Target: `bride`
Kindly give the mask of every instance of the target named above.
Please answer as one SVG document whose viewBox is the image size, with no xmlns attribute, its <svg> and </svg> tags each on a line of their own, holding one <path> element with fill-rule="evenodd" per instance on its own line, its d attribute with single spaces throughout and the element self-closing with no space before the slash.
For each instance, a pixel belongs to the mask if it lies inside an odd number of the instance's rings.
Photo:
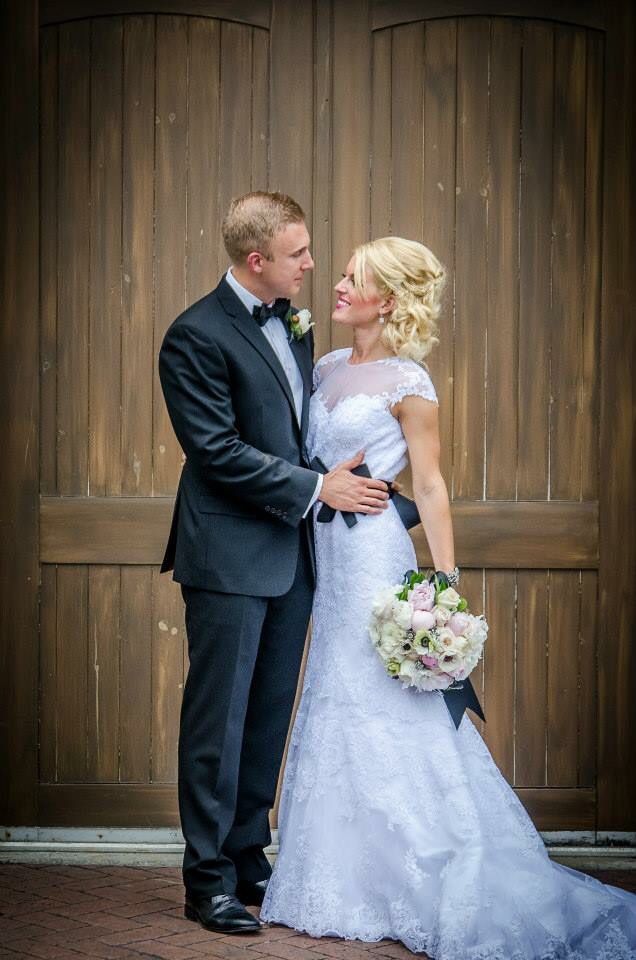
<svg viewBox="0 0 636 960">
<path fill-rule="evenodd" d="M 313 632 L 301 699 L 291 739 L 280 807 L 280 851 L 265 897 L 260 917 L 317 936 L 330 935 L 367 941 L 392 938 L 437 960 L 624 960 L 636 958 L 636 897 L 551 861 L 528 815 L 496 766 L 467 714 L 456 731 L 440 692 L 419 693 L 392 682 L 367 635 L 372 599 L 379 589 L 397 582 L 417 563 L 412 543 L 392 504 L 378 516 L 361 516 L 351 529 L 337 513 L 331 522 L 315 524 L 318 579 L 313 611 Z M 353 348 L 335 350 L 317 362 L 311 407 L 309 449 L 329 467 L 361 451 L 373 476 L 392 481 L 410 460 L 416 502 L 436 569 L 457 582 L 447 489 L 439 471 L 439 442 L 436 394 L 422 360 L 434 345 L 443 269 L 431 252 L 419 243 L 388 236 L 357 248 L 340 283 L 333 319 L 353 330 Z"/>
</svg>

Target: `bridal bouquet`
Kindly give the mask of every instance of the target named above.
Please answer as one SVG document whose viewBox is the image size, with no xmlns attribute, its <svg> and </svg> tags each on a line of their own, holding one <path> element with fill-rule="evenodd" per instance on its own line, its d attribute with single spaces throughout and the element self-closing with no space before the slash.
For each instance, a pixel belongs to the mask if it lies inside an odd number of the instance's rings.
<svg viewBox="0 0 636 960">
<path fill-rule="evenodd" d="M 488 629 L 486 618 L 470 614 L 467 601 L 452 588 L 442 586 L 436 578 L 430 584 L 423 573 L 408 571 L 402 584 L 385 588 L 374 598 L 369 634 L 391 677 L 401 680 L 404 685 L 421 691 L 446 690 L 454 683 L 466 679 L 481 658 Z"/>
</svg>

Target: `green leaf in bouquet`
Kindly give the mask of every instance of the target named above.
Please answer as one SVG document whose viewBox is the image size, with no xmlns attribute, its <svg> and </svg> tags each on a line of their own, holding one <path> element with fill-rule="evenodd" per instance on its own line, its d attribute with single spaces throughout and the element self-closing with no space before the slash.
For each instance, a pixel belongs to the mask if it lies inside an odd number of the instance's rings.
<svg viewBox="0 0 636 960">
<path fill-rule="evenodd" d="M 463 612 L 468 610 L 468 603 L 465 597 L 461 597 L 457 605 L 458 612 Z"/>
</svg>

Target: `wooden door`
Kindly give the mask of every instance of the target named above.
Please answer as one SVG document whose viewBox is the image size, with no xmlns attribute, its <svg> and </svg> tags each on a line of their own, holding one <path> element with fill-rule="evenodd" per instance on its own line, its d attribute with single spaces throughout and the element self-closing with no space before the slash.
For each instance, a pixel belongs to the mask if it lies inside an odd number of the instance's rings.
<svg viewBox="0 0 636 960">
<path fill-rule="evenodd" d="M 6 9 L 2 66 L 8 106 L 5 112 L 2 281 L 5 299 L 1 497 L 3 543 L 0 612 L 4 650 L 0 723 L 12 773 L 1 822 L 17 825 L 172 825 L 177 823 L 175 780 L 179 705 L 186 661 L 179 589 L 158 571 L 181 461 L 157 384 L 156 353 L 165 328 L 179 311 L 214 285 L 225 264 L 218 227 L 231 196 L 254 187 L 285 189 L 304 205 L 312 229 L 316 267 L 307 297 L 318 323 L 318 354 L 343 343 L 341 331 L 329 327 L 333 286 L 356 243 L 390 231 L 425 240 L 450 272 L 440 345 L 429 364 L 440 398 L 444 474 L 449 485 L 463 589 L 491 623 L 489 646 L 477 679 L 489 721 L 483 731 L 496 760 L 541 828 L 614 831 L 635 829 L 636 769 L 626 761 L 634 724 L 634 564 L 632 420 L 633 292 L 633 12 L 627 3 L 492 4 L 427 0 L 331 0 L 299 5 L 289 0 L 117 2 L 32 1 Z M 422 564 L 430 560 L 420 533 L 417 543 Z"/>
</svg>

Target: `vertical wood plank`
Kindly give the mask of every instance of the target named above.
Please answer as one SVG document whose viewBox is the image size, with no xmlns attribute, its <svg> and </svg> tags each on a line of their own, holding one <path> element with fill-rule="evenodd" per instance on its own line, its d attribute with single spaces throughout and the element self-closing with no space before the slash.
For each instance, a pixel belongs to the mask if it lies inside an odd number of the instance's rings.
<svg viewBox="0 0 636 960">
<path fill-rule="evenodd" d="M 484 570 L 462 570 L 459 588 L 460 595 L 468 600 L 470 613 L 477 615 L 485 612 L 485 591 Z M 471 674 L 471 681 L 484 710 L 487 720 L 486 724 L 471 712 L 469 717 L 482 736 L 491 718 L 485 700 L 484 675 L 484 659 L 482 659 Z"/>
<path fill-rule="evenodd" d="M 252 34 L 252 63 L 251 86 L 252 107 L 251 114 L 251 190 L 266 190 L 268 181 L 268 155 L 269 109 L 268 97 L 269 91 L 269 38 L 268 31 L 253 27 Z"/>
<path fill-rule="evenodd" d="M 59 26 L 59 134 L 58 267 L 59 271 L 58 336 L 58 492 L 62 495 L 85 495 L 89 494 L 88 479 L 88 302 L 90 257 L 89 214 L 90 193 L 89 170 L 89 53 L 90 41 L 88 20 Z"/>
<path fill-rule="evenodd" d="M 481 17 L 458 22 L 456 230 L 456 262 L 455 385 L 453 435 L 454 446 L 452 490 L 455 499 L 480 499 L 484 497 L 485 361 L 487 318 L 487 270 L 488 122 L 489 21 Z"/>
<path fill-rule="evenodd" d="M 118 777 L 119 731 L 119 688 L 120 666 L 119 662 L 120 644 L 119 636 L 120 574 L 118 567 L 95 565 L 88 568 L 88 666 L 87 675 L 88 745 L 87 776 L 91 781 L 116 782 Z"/>
<path fill-rule="evenodd" d="M 188 127 L 187 256 L 186 301 L 192 304 L 217 284 L 219 271 L 225 264 L 225 260 L 219 265 L 217 258 L 222 214 L 218 206 L 218 182 L 224 171 L 219 168 L 219 105 L 220 25 L 216 20 L 189 18 Z"/>
<path fill-rule="evenodd" d="M 392 137 L 392 101 L 393 97 L 392 76 L 392 29 L 384 29 L 373 34 L 371 136 L 372 140 L 371 195 L 371 238 L 377 238 L 388 235 L 391 231 Z"/>
<path fill-rule="evenodd" d="M 153 348 L 153 182 L 155 125 L 154 88 L 155 28 L 154 17 L 127 17 L 124 26 L 123 135 L 123 200 L 122 253 L 123 285 L 121 343 L 121 489 L 123 495 L 149 495 L 152 491 L 152 396 L 153 372 L 156 360 Z"/>
<path fill-rule="evenodd" d="M 548 720 L 547 743 L 547 785 L 565 787 L 577 785 L 578 733 L 578 688 L 579 609 L 580 605 L 578 575 L 570 571 L 550 571 L 549 581 L 548 630 Z"/>
<path fill-rule="evenodd" d="M 58 760 L 58 781 L 63 782 L 78 782 L 86 779 L 87 769 L 87 597 L 88 575 L 87 567 L 79 565 L 65 565 L 57 568 L 57 698 Z"/>
<path fill-rule="evenodd" d="M 521 29 L 517 22 L 493 18 L 491 30 L 489 137 L 488 237 L 487 244 L 488 284 L 488 325 L 486 391 L 486 498 L 515 500 L 516 482 L 518 398 L 517 364 L 518 350 L 518 316 L 519 144 Z"/>
<path fill-rule="evenodd" d="M 504 777 L 512 784 L 514 780 L 514 708 L 516 583 L 514 572 L 488 570 L 485 577 L 486 593 L 486 612 L 489 628 L 483 663 L 485 712 L 492 722 L 486 724 L 485 739 L 496 763 Z"/>
<path fill-rule="evenodd" d="M 90 145 L 90 280 L 89 303 L 90 330 L 89 339 L 89 474 L 91 494 L 96 496 L 115 495 L 121 491 L 120 432 L 122 261 L 121 233 L 122 226 L 122 22 L 120 17 L 111 17 L 91 22 L 90 113 L 91 122 Z"/>
<path fill-rule="evenodd" d="M 52 495 L 56 493 L 57 428 L 56 415 L 58 262 L 57 258 L 58 116 L 58 27 L 49 27 L 41 31 L 40 90 L 40 147 L 42 160 L 40 166 L 40 490 L 43 495 Z"/>
<path fill-rule="evenodd" d="M 183 604 L 178 586 L 154 569 L 152 573 L 152 708 L 151 731 L 152 752 L 151 781 L 156 782 L 174 782 L 177 777 L 177 757 L 179 718 L 184 683 L 183 662 L 183 644 L 185 633 Z"/>
<path fill-rule="evenodd" d="M 438 397 L 441 447 L 440 467 L 450 491 L 452 480 L 453 400 L 454 323 L 455 221 L 456 111 L 456 87 L 457 71 L 456 56 L 457 34 L 456 21 L 448 19 L 426 23 L 424 113 L 423 198 L 424 240 L 445 267 L 447 279 L 439 325 L 439 344 L 427 359 Z"/>
<path fill-rule="evenodd" d="M 540 787 L 546 785 L 547 685 L 547 590 L 548 578 L 546 572 L 526 571 L 520 570 L 517 575 L 517 632 L 515 720 L 515 787 Z"/>
<path fill-rule="evenodd" d="M 555 78 L 553 224 L 554 234 L 553 253 L 550 386 L 552 402 L 550 432 L 550 499 L 578 499 L 581 487 L 582 427 L 579 406 L 583 308 L 584 238 L 584 190 L 585 108 L 585 38 L 582 31 L 559 26 L 555 30 Z"/>
<path fill-rule="evenodd" d="M 290 194 L 301 206 L 305 212 L 308 229 L 312 232 L 313 197 L 314 113 L 314 5 L 310 3 L 299 4 L 293 0 L 272 0 L 269 122 L 270 126 L 270 189 Z M 311 305 L 313 298 L 313 276 L 308 273 L 297 299 L 301 303 Z M 293 78 L 290 84 L 290 66 Z"/>
<path fill-rule="evenodd" d="M 237 82 L 237 77 L 248 77 L 251 73 L 252 56 L 251 31 L 244 25 L 223 21 L 221 25 L 220 50 L 221 67 L 220 134 L 220 151 L 219 168 L 222 172 L 219 184 L 220 194 L 218 210 L 222 219 L 225 215 L 232 199 L 250 191 L 251 180 L 251 96 L 247 82 Z M 227 257 L 219 237 L 220 250 L 219 263 L 223 265 L 222 270 L 227 264 Z"/>
<path fill-rule="evenodd" d="M 578 786 L 592 786 L 596 783 L 597 725 L 597 668 L 598 606 L 598 571 L 581 571 L 581 605 L 578 659 L 579 686 L 578 693 Z"/>
<path fill-rule="evenodd" d="M 371 37 L 368 0 L 353 0 L 347 4 L 335 3 L 333 9 L 333 85 L 333 158 L 332 207 L 333 211 L 332 254 L 332 277 L 339 277 L 344 270 L 355 246 L 368 239 L 370 224 L 369 174 L 371 70 Z M 350 345 L 350 335 L 346 329 L 332 327 L 332 348 Z M 353 90 L 358 92 L 357 98 L 350 95 Z"/>
<path fill-rule="evenodd" d="M 331 329 L 330 318 L 334 301 L 332 266 L 332 195 L 331 186 L 333 129 L 332 124 L 332 78 L 333 70 L 332 5 L 331 0 L 316 5 L 314 41 L 316 53 L 314 92 L 314 132 L 312 239 L 315 264 L 312 281 L 312 301 L 314 317 L 316 321 L 314 346 L 316 359 L 329 351 L 331 342 Z"/>
<path fill-rule="evenodd" d="M 391 86 L 391 229 L 394 234 L 415 240 L 422 240 L 422 163 L 423 127 L 424 49 L 424 27 L 420 22 L 396 27 L 392 33 Z"/>
<path fill-rule="evenodd" d="M 44 782 L 55 782 L 57 778 L 57 746 L 58 742 L 57 717 L 57 573 L 55 565 L 43 565 L 41 569 L 40 608 L 39 665 L 39 781 Z"/>
<path fill-rule="evenodd" d="M 636 727 L 636 699 L 633 695 L 633 679 L 636 674 L 636 608 L 633 585 L 636 581 L 636 519 L 634 515 L 634 445 L 633 412 L 636 401 L 634 358 L 636 354 L 636 328 L 633 317 L 636 289 L 633 253 L 636 248 L 636 193 L 633 174 L 636 164 L 636 126 L 633 109 L 633 93 L 636 83 L 636 12 L 632 4 L 625 0 L 607 7 L 607 44 L 604 75 L 605 132 L 603 178 L 603 235 L 601 344 L 600 477 L 600 597 L 599 620 L 603 638 L 611 623 L 612 655 L 599 657 L 598 794 L 598 828 L 605 830 L 636 830 L 636 764 L 625 762 L 633 747 L 633 732 Z"/>
<path fill-rule="evenodd" d="M 598 498 L 598 477 L 599 461 L 598 438 L 599 402 L 599 327 L 601 302 L 602 228 L 603 66 L 603 37 L 596 32 L 587 31 L 586 65 L 585 186 L 585 232 L 582 353 L 581 360 L 581 394 L 579 403 L 581 426 L 581 480 L 580 499 L 585 500 Z"/>
<path fill-rule="evenodd" d="M 553 27 L 547 24 L 523 22 L 521 125 L 522 129 L 520 194 L 519 283 L 520 291 L 519 314 L 519 397 L 517 495 L 519 499 L 543 499 L 548 493 L 549 452 L 548 437 L 550 390 L 549 374 L 551 295 L 551 212 L 553 85 Z"/>
<path fill-rule="evenodd" d="M 150 734 L 151 728 L 151 650 L 152 587 L 151 568 L 143 566 L 123 566 L 121 570 L 120 657 L 120 720 L 119 729 L 120 757 L 119 778 L 121 782 L 147 782 L 149 777 L 151 748 Z"/>
<path fill-rule="evenodd" d="M 156 31 L 156 128 L 155 211 L 155 254 L 154 275 L 155 279 L 154 354 L 158 351 L 167 327 L 185 307 L 186 195 L 187 188 L 186 165 L 187 137 L 187 19 L 183 17 L 158 16 Z M 158 367 L 155 362 L 153 382 L 153 494 L 168 495 L 175 492 L 183 460 L 183 456 L 170 422 L 159 382 Z"/>
</svg>

